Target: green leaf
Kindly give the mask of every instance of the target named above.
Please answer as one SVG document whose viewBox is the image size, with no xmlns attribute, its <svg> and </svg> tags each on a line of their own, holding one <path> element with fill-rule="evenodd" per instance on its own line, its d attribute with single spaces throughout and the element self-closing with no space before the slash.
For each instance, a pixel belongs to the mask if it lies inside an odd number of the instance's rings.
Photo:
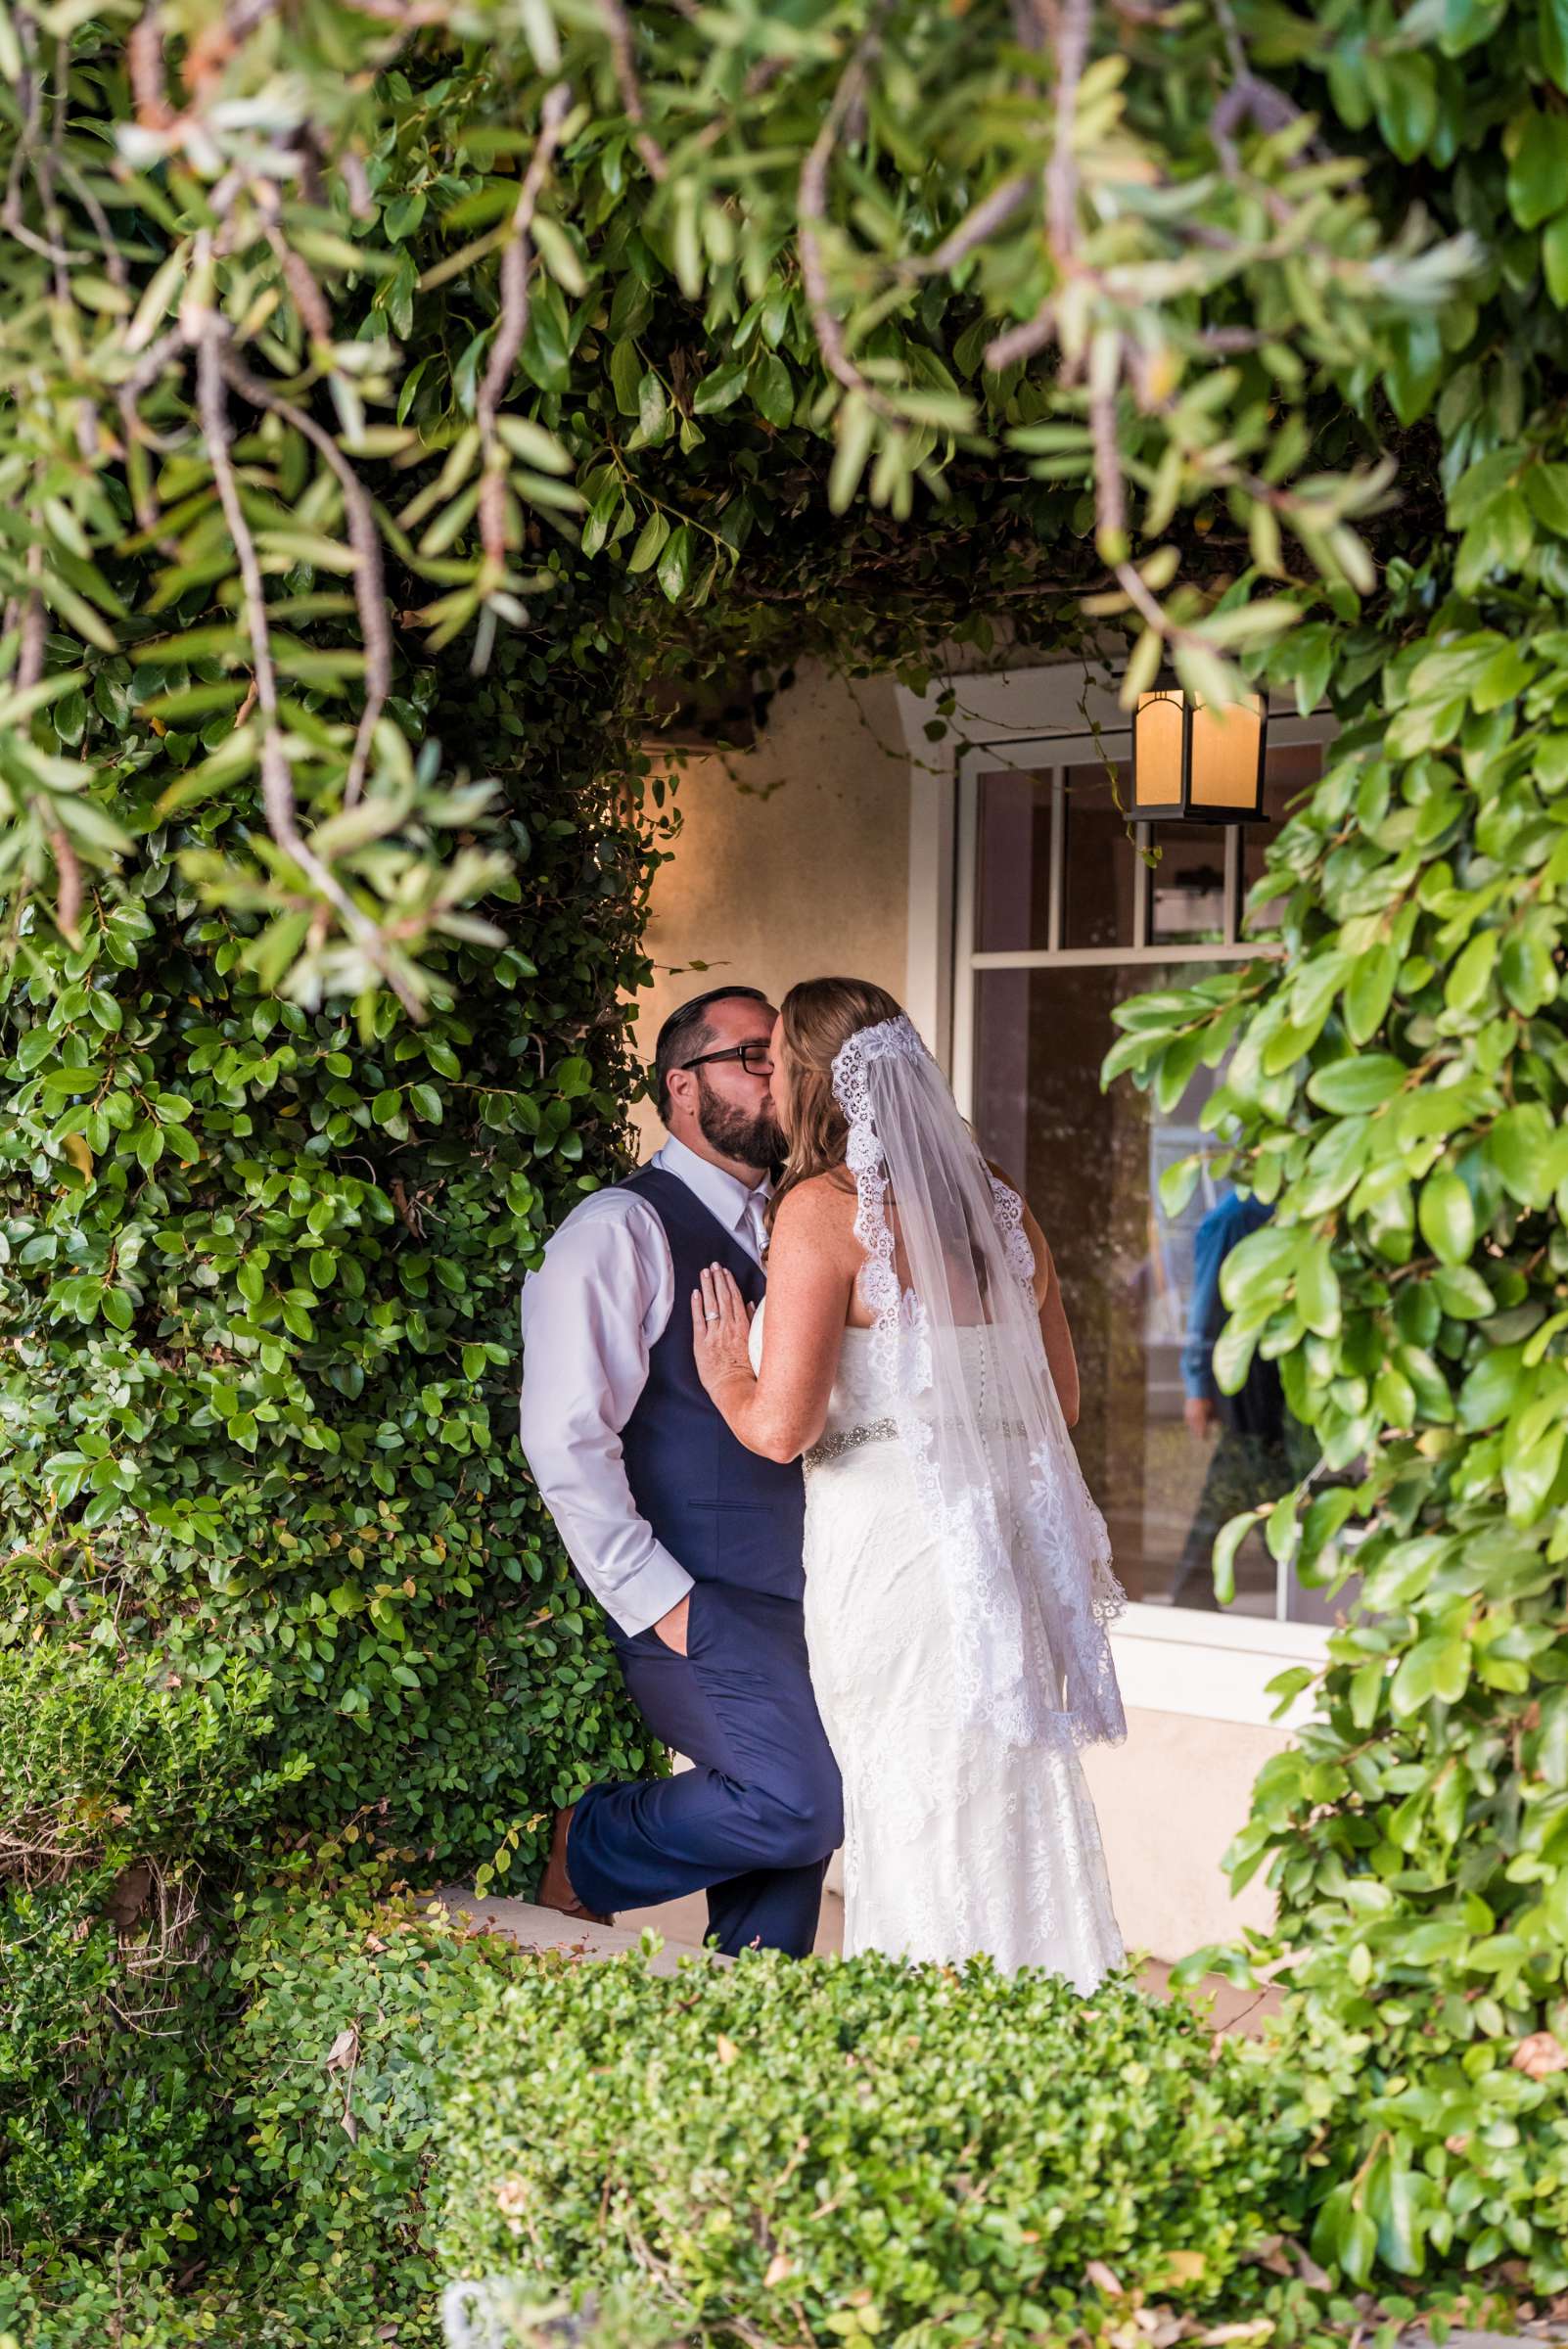
<svg viewBox="0 0 1568 2349">
<path fill-rule="evenodd" d="M 1545 229 L 1542 241 L 1543 266 L 1548 297 L 1556 308 L 1568 308 L 1568 211 L 1558 214 Z"/>
<path fill-rule="evenodd" d="M 1329 1242 L 1325 1239 L 1310 1239 L 1303 1244 L 1297 1259 L 1295 1287 L 1297 1308 L 1306 1326 L 1320 1336 L 1332 1337 L 1338 1334 L 1341 1317 L 1340 1285 L 1331 1261 Z"/>
<path fill-rule="evenodd" d="M 694 413 L 705 414 L 719 411 L 733 404 L 746 389 L 748 370 L 744 363 L 732 361 L 706 374 L 697 385 L 691 402 Z"/>
<path fill-rule="evenodd" d="M 1400 324 L 1391 338 L 1395 355 L 1385 374 L 1385 385 L 1400 424 L 1408 428 L 1427 412 L 1441 388 L 1448 364 L 1437 316 L 1423 316 Z M 1435 110 L 1421 132 L 1420 143 L 1424 146 L 1435 118 Z"/>
<path fill-rule="evenodd" d="M 1507 171 L 1506 196 L 1514 219 L 1525 229 L 1538 227 L 1568 205 L 1568 119 L 1533 109 L 1526 116 Z"/>
<path fill-rule="evenodd" d="M 1470 1370 L 1462 1384 L 1457 1401 L 1459 1425 L 1471 1431 L 1485 1428 L 1511 1412 L 1525 1386 L 1522 1345 L 1511 1344 L 1491 1349 Z"/>
<path fill-rule="evenodd" d="M 590 557 L 602 550 L 621 508 L 623 493 L 620 478 L 613 475 L 593 503 L 583 525 L 581 542 L 583 554 Z"/>
<path fill-rule="evenodd" d="M 1486 1318 L 1496 1311 L 1496 1301 L 1486 1281 L 1472 1266 L 1439 1267 L 1432 1275 L 1431 1286 L 1444 1313 L 1453 1319 L 1470 1320 Z"/>
<path fill-rule="evenodd" d="M 668 425 L 668 407 L 664 385 L 655 371 L 648 368 L 639 379 L 637 400 L 639 431 L 644 440 L 651 443 L 661 438 Z"/>
<path fill-rule="evenodd" d="M 1461 1013 L 1471 1011 L 1481 1004 L 1489 991 L 1499 945 L 1499 934 L 1495 930 L 1486 930 L 1472 938 L 1457 958 L 1449 975 L 1445 988 L 1445 1002 L 1450 1010 Z"/>
<path fill-rule="evenodd" d="M 1379 2253 L 1389 2266 L 1404 2275 L 1419 2275 L 1425 2267 L 1425 2219 L 1432 2192 L 1431 2180 L 1401 2165 L 1390 2169 L 1386 2186 L 1386 2209 L 1379 2234 Z"/>
<path fill-rule="evenodd" d="M 1381 1106 L 1404 1087 L 1409 1073 L 1404 1063 L 1387 1054 L 1365 1054 L 1337 1061 L 1315 1071 L 1306 1086 L 1309 1097 L 1324 1109 L 1340 1115 L 1366 1112 Z"/>
<path fill-rule="evenodd" d="M 495 430 L 502 440 L 526 465 L 550 475 L 568 475 L 574 470 L 573 459 L 554 435 L 531 419 L 513 413 L 498 417 Z"/>
<path fill-rule="evenodd" d="M 636 574 L 649 570 L 658 558 L 670 534 L 670 525 L 663 510 L 657 508 L 648 516 L 627 562 L 627 571 Z"/>
<path fill-rule="evenodd" d="M 792 378 L 786 362 L 774 353 L 764 351 L 753 366 L 749 380 L 750 393 L 759 412 L 775 429 L 784 430 L 792 423 L 795 409 L 795 392 Z"/>
<path fill-rule="evenodd" d="M 692 535 L 688 527 L 682 524 L 672 531 L 661 555 L 658 567 L 659 583 L 666 597 L 673 604 L 683 595 L 689 582 L 692 557 Z"/>
<path fill-rule="evenodd" d="M 1377 944 L 1359 958 L 1344 992 L 1346 1028 L 1352 1041 L 1360 1045 L 1367 1042 L 1380 1027 L 1389 1008 L 1400 968 L 1400 955 L 1392 944 Z"/>
<path fill-rule="evenodd" d="M 1499 974 L 1504 995 L 1513 1009 L 1530 1019 L 1557 995 L 1556 936 L 1548 915 L 1544 922 L 1539 913 L 1530 913 L 1510 927 L 1499 957 Z"/>
<path fill-rule="evenodd" d="M 1417 1205 L 1417 1223 L 1422 1236 L 1435 1255 L 1446 1265 L 1459 1265 L 1469 1260 L 1476 1242 L 1476 1221 L 1474 1206 L 1467 1186 L 1453 1170 L 1440 1166 L 1422 1184 Z"/>
<path fill-rule="evenodd" d="M 1202 1153 L 1194 1152 L 1165 1168 L 1159 1178 L 1159 1197 L 1162 1214 L 1170 1221 L 1178 1220 L 1195 1190 L 1205 1163 Z"/>
<path fill-rule="evenodd" d="M 1402 162 L 1413 162 L 1426 149 L 1436 129 L 1438 120 L 1438 88 L 1432 61 L 1422 53 L 1385 52 L 1380 62 L 1377 118 L 1391 151 Z"/>
<path fill-rule="evenodd" d="M 1568 536 L 1568 463 L 1540 463 L 1531 467 L 1523 477 L 1523 489 L 1531 511 L 1554 534 Z"/>
<path fill-rule="evenodd" d="M 1559 89 L 1568 91 L 1568 0 L 1539 0 L 1539 33 L 1542 63 L 1546 73 Z"/>
<path fill-rule="evenodd" d="M 382 221 L 390 242 L 397 243 L 412 237 L 422 222 L 427 208 L 427 197 L 421 190 L 392 198 L 383 210 Z"/>
<path fill-rule="evenodd" d="M 643 363 L 634 342 L 629 337 L 617 342 L 611 353 L 610 374 L 618 410 L 623 416 L 637 417 L 640 413 L 639 386 L 643 376 Z"/>
<path fill-rule="evenodd" d="M 1244 1541 L 1259 1523 L 1264 1511 L 1254 1508 L 1233 1516 L 1222 1527 L 1214 1545 L 1212 1565 L 1214 1587 L 1217 1598 L 1222 1606 L 1231 1603 L 1235 1594 L 1235 1559 Z"/>
<path fill-rule="evenodd" d="M 836 428 L 837 446 L 829 481 L 828 502 L 831 512 L 842 515 L 852 503 L 870 454 L 875 434 L 875 419 L 872 409 L 860 393 L 851 392 L 839 409 Z"/>
<path fill-rule="evenodd" d="M 1421 1639 L 1405 1655 L 1395 1675 L 1389 1692 L 1390 1709 L 1397 1718 L 1406 1719 L 1435 1699 L 1447 1703 L 1456 1703 L 1466 1687 L 1470 1673 L 1471 1651 L 1467 1640 L 1443 1633 Z"/>
<path fill-rule="evenodd" d="M 1551 1199 L 1557 1180 L 1556 1131 L 1545 1108 L 1539 1101 L 1514 1105 L 1496 1120 L 1486 1137 L 1485 1154 L 1512 1198 L 1525 1208 L 1543 1207 Z"/>
</svg>

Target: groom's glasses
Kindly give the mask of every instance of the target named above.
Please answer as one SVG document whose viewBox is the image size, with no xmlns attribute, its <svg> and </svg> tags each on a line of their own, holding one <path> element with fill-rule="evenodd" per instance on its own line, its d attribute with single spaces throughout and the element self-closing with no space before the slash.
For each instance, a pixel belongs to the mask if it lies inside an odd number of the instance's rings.
<svg viewBox="0 0 1568 2349">
<path fill-rule="evenodd" d="M 739 1061 L 747 1074 L 754 1077 L 771 1077 L 773 1065 L 768 1046 L 761 1043 L 747 1042 L 733 1047 L 707 1053 L 680 1065 L 685 1070 L 693 1070 L 715 1063 Z"/>
</svg>

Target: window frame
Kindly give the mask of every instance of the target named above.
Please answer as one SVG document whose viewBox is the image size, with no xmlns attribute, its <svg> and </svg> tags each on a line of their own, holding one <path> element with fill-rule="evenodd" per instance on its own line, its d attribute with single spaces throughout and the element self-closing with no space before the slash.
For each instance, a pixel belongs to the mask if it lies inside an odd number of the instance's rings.
<svg viewBox="0 0 1568 2349">
<path fill-rule="evenodd" d="M 945 991 L 951 1008 L 945 1063 L 961 1112 L 972 1117 L 978 990 L 974 980 L 981 971 L 1084 967 L 1128 967 L 1244 962 L 1276 950 L 1240 938 L 1244 899 L 1244 825 L 1234 822 L 1212 828 L 1222 831 L 1225 942 L 1194 944 L 1153 938 L 1154 894 L 1147 854 L 1157 831 L 1176 826 L 1132 822 L 1134 941 L 1130 946 L 1073 947 L 1060 944 L 1066 885 L 1067 771 L 1110 760 L 1129 772 L 1131 734 L 1124 722 L 1121 730 L 1011 737 L 1003 743 L 971 740 L 962 746 L 955 760 L 950 975 Z M 1000 765 L 1051 779 L 1051 848 L 1048 919 L 1049 943 L 1043 947 L 980 949 L 975 945 L 981 778 Z M 1302 718 L 1292 714 L 1269 719 L 1269 744 L 1288 747 L 1330 740 L 1336 728 L 1327 714 Z"/>
</svg>

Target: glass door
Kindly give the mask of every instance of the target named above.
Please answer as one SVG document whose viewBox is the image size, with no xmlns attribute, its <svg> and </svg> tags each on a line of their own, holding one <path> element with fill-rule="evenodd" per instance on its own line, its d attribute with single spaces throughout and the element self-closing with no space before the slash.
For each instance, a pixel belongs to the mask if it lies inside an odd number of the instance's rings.
<svg viewBox="0 0 1568 2349">
<path fill-rule="evenodd" d="M 1207 1144 L 1198 1117 L 1220 1075 L 1200 1069 L 1171 1112 L 1126 1082 L 1101 1091 L 1098 1067 L 1116 1036 L 1114 1009 L 1136 992 L 1189 983 L 1206 965 L 1249 956 L 1239 934 L 1244 894 L 1261 871 L 1266 833 L 1320 769 L 1323 730 L 1297 723 L 1269 748 L 1265 826 L 1139 826 L 1131 836 L 1103 758 L 1092 742 L 1008 747 L 1009 765 L 977 752 L 960 779 L 954 1079 L 983 1148 L 1023 1188 L 1051 1244 L 1081 1363 L 1083 1404 L 1075 1438 L 1087 1480 L 1108 1521 L 1120 1574 L 1130 1598 L 1148 1604 L 1212 1610 L 1211 1544 L 1223 1520 L 1285 1490 L 1312 1466 L 1311 1439 L 1286 1414 L 1276 1372 L 1261 1364 L 1238 1398 L 1220 1397 L 1208 1359 L 1221 1318 L 1216 1283 L 1224 1253 L 1266 1214 L 1207 1173 L 1178 1218 L 1164 1216 L 1157 1187 L 1166 1167 Z M 1238 1557 L 1235 1611 L 1296 1622 L 1329 1620 L 1323 1601 L 1277 1569 L 1257 1536 Z"/>
</svg>

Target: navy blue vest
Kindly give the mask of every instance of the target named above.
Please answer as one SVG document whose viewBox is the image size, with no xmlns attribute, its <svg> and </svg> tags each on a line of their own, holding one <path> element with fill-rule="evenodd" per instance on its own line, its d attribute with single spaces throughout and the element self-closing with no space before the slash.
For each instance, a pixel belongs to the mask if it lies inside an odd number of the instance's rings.
<svg viewBox="0 0 1568 2349">
<path fill-rule="evenodd" d="M 632 1497 L 657 1538 L 696 1581 L 717 1581 L 799 1601 L 804 1593 L 804 1478 L 800 1462 L 778 1463 L 750 1451 L 734 1437 L 701 1385 L 693 1349 L 690 1299 L 703 1267 L 716 1262 L 731 1271 L 749 1305 L 761 1301 L 765 1276 L 736 1241 L 678 1177 L 650 1165 L 623 1183 L 653 1209 L 664 1227 L 674 1264 L 674 1302 L 667 1329 L 651 1349 L 647 1383 L 622 1434 L 623 1460 Z"/>
</svg>

